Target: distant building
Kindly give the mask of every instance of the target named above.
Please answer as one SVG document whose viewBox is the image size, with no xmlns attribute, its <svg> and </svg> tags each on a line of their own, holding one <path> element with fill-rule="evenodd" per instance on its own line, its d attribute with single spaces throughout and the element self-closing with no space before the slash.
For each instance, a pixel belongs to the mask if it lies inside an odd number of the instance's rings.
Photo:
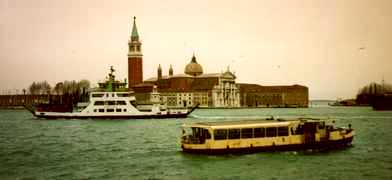
<svg viewBox="0 0 392 180">
<path fill-rule="evenodd" d="M 285 86 L 263 86 L 255 84 L 239 84 L 241 97 L 241 106 L 244 107 L 308 107 L 309 102 L 308 87 L 299 85 Z"/>
<path fill-rule="evenodd" d="M 23 94 L 20 94 L 16 95 L 0 95 L 0 107 L 17 106 L 22 106 L 26 104 L 30 104 L 45 103 L 49 102 L 49 101 L 51 98 L 56 99 L 54 98 L 58 99 L 57 96 L 53 95 L 49 96 L 50 95 L 35 95 L 27 94 L 21 95 Z"/>
</svg>

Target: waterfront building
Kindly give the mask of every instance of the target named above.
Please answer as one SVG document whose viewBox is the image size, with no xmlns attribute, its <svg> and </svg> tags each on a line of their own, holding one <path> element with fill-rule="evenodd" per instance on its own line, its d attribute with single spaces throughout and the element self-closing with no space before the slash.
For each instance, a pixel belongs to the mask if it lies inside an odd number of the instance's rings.
<svg viewBox="0 0 392 180">
<path fill-rule="evenodd" d="M 199 103 L 199 107 L 204 107 L 225 108 L 240 107 L 240 95 L 238 86 L 235 83 L 236 76 L 228 69 L 222 73 L 210 73 L 204 74 L 202 66 L 197 62 L 195 54 L 193 55 L 190 63 L 187 64 L 184 70 L 184 74 L 173 74 L 173 70 L 171 65 L 167 76 L 163 76 L 161 67 L 159 64 L 157 71 L 157 77 L 150 78 L 144 81 L 146 87 L 148 84 L 157 86 L 161 97 L 161 100 L 166 102 L 167 107 L 192 107 Z"/>
<path fill-rule="evenodd" d="M 167 76 L 163 75 L 162 65 L 158 64 L 157 76 L 147 79 L 143 82 L 143 62 L 142 45 L 136 25 L 136 17 L 134 17 L 132 29 L 128 44 L 128 89 L 132 91 L 137 100 L 139 107 L 148 109 L 150 105 L 160 101 L 162 109 L 173 107 L 192 107 L 198 104 L 202 107 L 215 108 L 259 107 L 308 107 L 308 88 L 300 85 L 286 86 L 263 86 L 255 84 L 237 84 L 235 75 L 228 68 L 225 72 L 217 73 L 204 73 L 202 65 L 197 62 L 195 54 L 192 57 L 190 63 L 187 64 L 184 70 L 184 74 L 175 74 L 171 64 Z M 0 106 L 6 106 L 26 103 L 49 101 L 51 96 L 32 96 L 28 95 L 24 97 L 20 96 L 0 96 Z M 63 102 L 62 96 L 59 96 L 59 103 Z M 74 99 L 70 96 L 69 99 Z M 119 88 L 115 86 L 114 89 Z"/>
<path fill-rule="evenodd" d="M 50 99 L 56 100 L 60 99 L 60 96 L 56 95 L 52 95 L 42 94 L 38 95 L 26 94 L 17 94 L 13 95 L 0 95 L 0 108 L 2 107 L 21 106 L 26 105 L 24 104 L 42 103 L 49 102 Z"/>
<path fill-rule="evenodd" d="M 184 70 L 184 74 L 174 74 L 172 66 L 169 67 L 168 75 L 163 75 L 161 64 L 158 65 L 156 77 L 152 77 L 142 81 L 142 59 L 141 44 L 136 26 L 135 17 L 134 19 L 131 37 L 129 42 L 128 65 L 128 70 L 129 88 L 132 89 L 140 107 L 144 106 L 148 106 L 159 99 L 162 103 L 161 108 L 182 107 L 192 107 L 199 103 L 199 107 L 214 108 L 260 107 L 308 107 L 308 88 L 300 85 L 286 86 L 264 86 L 253 84 L 235 84 L 236 76 L 228 68 L 225 72 L 219 73 L 204 73 L 202 65 L 198 63 L 194 53 L 191 60 L 186 66 Z"/>
<path fill-rule="evenodd" d="M 263 86 L 255 84 L 239 84 L 240 90 L 241 107 L 308 107 L 309 101 L 309 96 L 308 87 L 300 85 L 284 86 Z"/>
</svg>

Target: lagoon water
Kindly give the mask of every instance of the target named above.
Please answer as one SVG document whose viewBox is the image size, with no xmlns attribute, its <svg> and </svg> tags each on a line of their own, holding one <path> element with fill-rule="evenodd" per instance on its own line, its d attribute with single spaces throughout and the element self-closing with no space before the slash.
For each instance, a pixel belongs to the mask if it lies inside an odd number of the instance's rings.
<svg viewBox="0 0 392 180">
<path fill-rule="evenodd" d="M 329 179 L 392 179 L 392 111 L 377 112 L 368 107 L 332 107 L 321 106 L 304 109 L 271 109 L 267 108 L 257 109 L 199 109 L 192 113 L 191 117 L 184 119 L 139 120 L 117 120 L 113 121 L 97 120 L 37 120 L 25 110 L 0 110 L 0 179 Z M 296 117 L 300 116 L 337 118 L 336 124 L 346 126 L 351 123 L 356 132 L 352 147 L 346 149 L 327 152 L 267 152 L 239 155 L 226 155 L 214 156 L 185 154 L 181 152 L 179 137 L 181 133 L 181 124 L 186 123 L 204 121 L 224 121 L 234 119 L 248 119 L 272 116 L 277 117 Z"/>
</svg>

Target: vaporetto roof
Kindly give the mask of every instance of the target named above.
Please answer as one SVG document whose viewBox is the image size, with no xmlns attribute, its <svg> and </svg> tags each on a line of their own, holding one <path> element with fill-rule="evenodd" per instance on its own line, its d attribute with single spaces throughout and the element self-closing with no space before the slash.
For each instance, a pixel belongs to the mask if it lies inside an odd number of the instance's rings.
<svg viewBox="0 0 392 180">
<path fill-rule="evenodd" d="M 210 122 L 202 122 L 190 124 L 184 124 L 183 127 L 196 127 L 205 128 L 218 129 L 239 128 L 243 128 L 262 127 L 275 127 L 288 126 L 292 124 L 296 124 L 300 122 L 300 119 L 295 119 L 289 120 L 291 119 L 283 120 L 278 119 L 276 120 L 261 119 L 259 120 L 250 120 L 230 121 Z"/>
</svg>

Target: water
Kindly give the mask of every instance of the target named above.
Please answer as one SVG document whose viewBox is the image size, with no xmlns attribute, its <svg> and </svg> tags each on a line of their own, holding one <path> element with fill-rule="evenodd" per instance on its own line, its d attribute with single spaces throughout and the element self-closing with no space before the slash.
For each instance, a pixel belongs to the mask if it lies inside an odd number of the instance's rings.
<svg viewBox="0 0 392 180">
<path fill-rule="evenodd" d="M 0 110 L 0 179 L 329 179 L 392 179 L 392 111 L 377 112 L 365 107 L 316 107 L 305 109 L 225 109 L 209 110 L 205 109 L 197 110 L 188 118 L 182 119 L 104 121 L 100 120 L 37 120 L 25 110 Z M 336 124 L 346 126 L 351 123 L 357 134 L 351 148 L 321 153 L 297 152 L 266 152 L 251 154 L 214 156 L 185 154 L 181 152 L 179 140 L 182 123 L 205 121 L 223 121 L 232 119 L 257 118 L 271 116 L 277 117 L 305 116 L 312 117 L 326 117 L 337 118 Z"/>
</svg>

